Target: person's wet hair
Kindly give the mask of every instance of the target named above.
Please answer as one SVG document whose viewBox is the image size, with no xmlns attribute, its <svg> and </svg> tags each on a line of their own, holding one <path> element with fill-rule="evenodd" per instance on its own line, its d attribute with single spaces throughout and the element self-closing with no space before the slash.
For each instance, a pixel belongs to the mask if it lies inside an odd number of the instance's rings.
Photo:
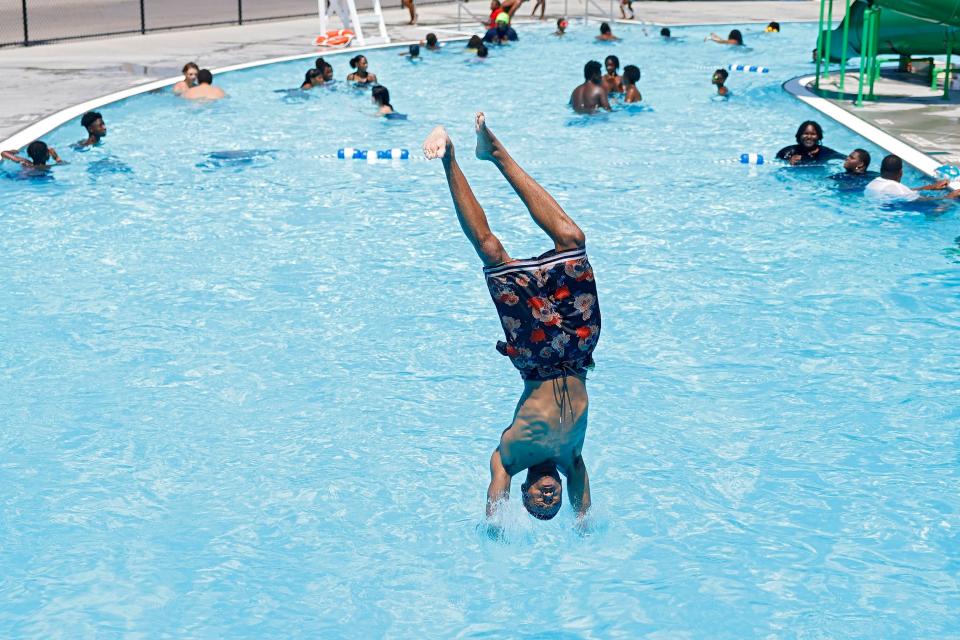
<svg viewBox="0 0 960 640">
<path fill-rule="evenodd" d="M 312 85 L 314 80 L 318 78 L 322 78 L 322 74 L 320 70 L 316 68 L 312 68 L 307 71 L 303 83 L 305 85 Z"/>
<path fill-rule="evenodd" d="M 619 69 L 620 65 L 620 62 L 617 56 L 613 55 L 608 55 L 605 59 L 605 64 L 608 62 L 613 62 L 615 69 Z"/>
<path fill-rule="evenodd" d="M 388 89 L 382 85 L 375 85 L 372 89 L 372 96 L 379 106 L 388 106 L 393 107 L 390 103 L 390 98 Z"/>
<path fill-rule="evenodd" d="M 182 73 L 186 74 L 188 70 L 192 68 L 193 69 L 197 70 L 199 73 L 199 67 L 196 63 L 192 62 L 189 62 L 184 65 L 182 69 Z"/>
<path fill-rule="evenodd" d="M 102 115 L 98 112 L 90 111 L 83 114 L 80 125 L 87 129 L 88 129 L 98 120 L 102 120 Z"/>
<path fill-rule="evenodd" d="M 429 47 L 435 47 L 437 44 L 437 35 L 431 32 L 427 34 L 425 39 L 426 43 Z"/>
<path fill-rule="evenodd" d="M 858 148 L 852 152 L 858 159 L 862 163 L 865 171 L 869 166 L 871 161 L 871 157 L 868 151 Z"/>
<path fill-rule="evenodd" d="M 420 46 L 417 44 L 410 44 L 408 50 L 410 58 L 417 58 L 420 54 Z"/>
<path fill-rule="evenodd" d="M 27 150 L 27 154 L 35 165 L 43 165 L 47 163 L 49 159 L 49 150 L 47 144 L 40 140 L 36 140 L 28 145 Z"/>
<path fill-rule="evenodd" d="M 821 126 L 816 121 L 808 120 L 800 124 L 795 135 L 796 143 L 801 144 L 803 133 L 807 127 L 812 126 L 816 131 L 818 143 L 823 139 L 823 131 Z"/>
<path fill-rule="evenodd" d="M 900 157 L 890 154 L 882 159 L 880 172 L 882 177 L 890 179 L 894 178 L 902 172 L 903 168 L 903 163 Z"/>
<path fill-rule="evenodd" d="M 660 31 L 660 35 L 663 37 L 671 37 L 671 31 L 668 27 L 663 27 Z"/>
<path fill-rule="evenodd" d="M 600 33 L 605 35 L 611 33 L 611 29 L 608 23 L 604 22 L 600 24 Z"/>
<path fill-rule="evenodd" d="M 321 72 L 321 75 L 325 69 L 332 69 L 332 65 L 325 61 L 323 57 L 318 57 L 315 63 L 315 68 Z"/>
<path fill-rule="evenodd" d="M 633 65 L 625 65 L 623 72 L 623 79 L 632 84 L 636 84 L 640 79 L 641 75 L 641 71 L 637 66 Z"/>
<path fill-rule="evenodd" d="M 477 47 L 477 57 L 482 58 L 486 58 L 488 55 L 488 49 L 485 44 L 481 42 Z"/>
<path fill-rule="evenodd" d="M 366 58 L 361 54 L 359 54 L 350 59 L 349 64 L 352 69 L 358 69 L 359 61 Z"/>
<path fill-rule="evenodd" d="M 201 69 L 198 73 L 197 80 L 199 84 L 213 84 L 213 76 L 212 72 L 208 69 Z"/>
<path fill-rule="evenodd" d="M 729 77 L 729 72 L 725 69 L 719 68 L 714 71 L 714 76 L 719 76 L 724 83 Z"/>
<path fill-rule="evenodd" d="M 585 80 L 591 80 L 602 75 L 602 66 L 597 60 L 592 60 L 584 65 L 584 76 Z"/>
<path fill-rule="evenodd" d="M 732 29 L 728 35 L 728 40 L 734 40 L 738 45 L 743 45 L 743 37 L 740 31 L 736 29 Z"/>
<path fill-rule="evenodd" d="M 482 38 L 477 35 L 473 35 L 467 43 L 465 48 L 471 48 L 475 49 L 482 45 Z"/>
<path fill-rule="evenodd" d="M 780 31 L 780 25 L 779 23 L 775 21 L 771 21 L 767 26 L 767 30 L 770 31 L 779 33 Z"/>
</svg>

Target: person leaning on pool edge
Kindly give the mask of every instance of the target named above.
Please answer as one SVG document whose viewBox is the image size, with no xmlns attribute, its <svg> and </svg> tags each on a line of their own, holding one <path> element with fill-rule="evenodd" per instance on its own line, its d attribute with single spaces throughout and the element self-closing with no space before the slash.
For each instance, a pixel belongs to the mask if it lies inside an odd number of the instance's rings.
<svg viewBox="0 0 960 640">
<path fill-rule="evenodd" d="M 845 159 L 844 155 L 821 144 L 823 137 L 822 127 L 815 121 L 809 120 L 801 123 L 795 135 L 796 144 L 785 147 L 776 154 L 776 158 L 787 162 L 791 165 L 805 165 L 820 164 L 837 159 Z"/>
</svg>

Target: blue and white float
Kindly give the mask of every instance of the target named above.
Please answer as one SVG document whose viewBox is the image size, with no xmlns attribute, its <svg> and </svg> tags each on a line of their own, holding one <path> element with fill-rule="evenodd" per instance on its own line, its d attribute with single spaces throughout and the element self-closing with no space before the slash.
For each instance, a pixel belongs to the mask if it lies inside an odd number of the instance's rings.
<svg viewBox="0 0 960 640">
<path fill-rule="evenodd" d="M 338 149 L 337 155 L 337 159 L 356 160 L 406 160 L 410 159 L 410 155 L 409 150 L 405 149 L 395 148 L 383 150 L 375 150 L 359 149 L 348 147 Z"/>
<path fill-rule="evenodd" d="M 762 74 L 771 72 L 768 68 L 762 66 L 739 64 L 729 64 L 726 68 L 730 71 L 734 71 L 748 73 L 755 73 Z"/>
</svg>

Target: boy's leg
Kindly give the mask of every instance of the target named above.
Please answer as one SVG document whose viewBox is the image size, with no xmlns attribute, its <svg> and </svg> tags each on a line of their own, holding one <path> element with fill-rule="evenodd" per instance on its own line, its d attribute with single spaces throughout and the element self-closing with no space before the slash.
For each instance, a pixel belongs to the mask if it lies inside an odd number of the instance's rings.
<svg viewBox="0 0 960 640">
<path fill-rule="evenodd" d="M 584 247 L 585 237 L 582 231 L 576 224 L 563 210 L 550 194 L 522 169 L 512 158 L 504 147 L 486 126 L 484 114 L 479 112 L 476 116 L 477 143 L 476 154 L 479 159 L 491 161 L 495 164 L 524 203 L 534 220 L 552 239 L 558 252 Z"/>
<path fill-rule="evenodd" d="M 428 159 L 441 158 L 451 194 L 461 227 L 465 234 L 472 244 L 486 267 L 508 262 L 510 258 L 497 237 L 491 231 L 484 212 L 459 166 L 456 160 L 452 142 L 444 128 L 438 126 L 429 135 L 423 145 L 424 154 Z"/>
</svg>

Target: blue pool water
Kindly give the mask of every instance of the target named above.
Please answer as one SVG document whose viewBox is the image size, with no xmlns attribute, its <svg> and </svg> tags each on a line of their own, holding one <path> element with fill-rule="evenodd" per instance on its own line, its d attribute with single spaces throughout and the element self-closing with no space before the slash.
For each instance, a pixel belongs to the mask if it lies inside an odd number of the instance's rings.
<svg viewBox="0 0 960 640">
<path fill-rule="evenodd" d="M 19 179 L 4 162 L 0 196 L 0 634 L 5 638 L 958 638 L 960 547 L 960 384 L 960 224 L 956 209 L 888 210 L 831 187 L 824 171 L 729 163 L 745 151 L 771 154 L 790 142 L 798 122 L 817 115 L 780 90 L 783 80 L 807 72 L 815 27 L 788 24 L 779 36 L 742 26 L 750 52 L 701 42 L 711 27 L 674 29 L 686 41 L 668 45 L 637 27 L 622 27 L 622 44 L 594 45 L 595 23 L 559 41 L 544 27 L 522 27 L 521 42 L 470 65 L 456 43 L 414 65 L 387 48 L 367 55 L 407 122 L 377 120 L 368 97 L 346 89 L 292 95 L 309 63 L 285 63 L 217 77 L 231 98 L 214 105 L 185 104 L 165 93 L 140 96 L 102 109 L 110 133 L 104 146 L 79 154 L 67 148 L 83 133 L 75 121 L 46 138 L 71 162 L 43 181 Z M 591 380 L 591 422 L 584 450 L 596 504 L 590 533 L 577 535 L 568 506 L 553 522 L 532 522 L 514 498 L 508 510 L 505 541 L 488 540 L 481 528 L 489 456 L 521 390 L 519 376 L 493 346 L 502 334 L 475 256 L 458 228 L 439 165 L 416 161 L 372 165 L 330 159 L 339 147 L 415 149 L 434 123 L 448 124 L 479 199 L 512 256 L 536 255 L 550 246 L 494 169 L 471 158 L 471 118 L 485 109 L 491 127 L 585 229 L 606 321 Z M 564 106 L 586 60 L 612 53 L 641 67 L 645 111 L 578 117 Z M 770 66 L 768 75 L 731 74 L 729 102 L 711 100 L 711 69 L 734 61 Z M 881 150 L 822 117 L 831 148 Z M 348 73 L 345 55 L 332 57 L 338 79 Z"/>
</svg>

